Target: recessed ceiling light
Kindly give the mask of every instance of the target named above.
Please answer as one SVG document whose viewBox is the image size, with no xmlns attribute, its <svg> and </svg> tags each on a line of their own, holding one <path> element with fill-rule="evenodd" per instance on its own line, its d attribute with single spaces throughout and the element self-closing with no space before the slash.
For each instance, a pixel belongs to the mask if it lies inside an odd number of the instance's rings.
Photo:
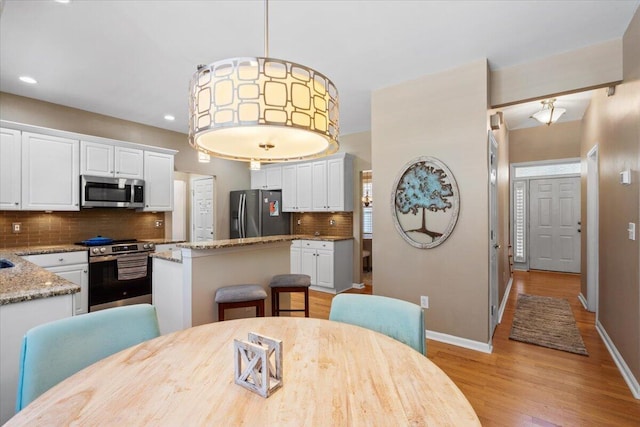
<svg viewBox="0 0 640 427">
<path fill-rule="evenodd" d="M 63 4 L 67 4 L 70 3 L 71 0 L 55 0 L 55 2 Z"/>
<path fill-rule="evenodd" d="M 173 121 L 175 120 L 175 116 L 168 114 L 164 116 L 164 119 L 168 121 Z"/>
<path fill-rule="evenodd" d="M 32 84 L 37 84 L 37 80 L 31 77 L 27 76 L 21 76 L 20 75 L 19 80 L 25 83 Z"/>
</svg>

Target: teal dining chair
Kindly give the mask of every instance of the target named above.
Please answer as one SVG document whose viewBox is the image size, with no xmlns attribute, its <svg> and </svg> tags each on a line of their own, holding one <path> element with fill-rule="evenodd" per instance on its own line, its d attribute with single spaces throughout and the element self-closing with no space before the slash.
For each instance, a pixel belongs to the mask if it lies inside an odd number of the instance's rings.
<svg viewBox="0 0 640 427">
<path fill-rule="evenodd" d="M 424 316 L 421 306 L 405 301 L 382 296 L 357 294 L 338 294 L 332 301 L 329 320 L 352 324 L 382 333 L 411 347 L 422 354 L 426 355 Z"/>
<path fill-rule="evenodd" d="M 160 335 L 155 307 L 148 304 L 139 304 L 113 308 L 67 318 L 37 326 L 27 331 L 23 339 L 19 370 L 16 413 L 43 393 L 61 381 L 88 366 L 119 351 Z"/>
</svg>

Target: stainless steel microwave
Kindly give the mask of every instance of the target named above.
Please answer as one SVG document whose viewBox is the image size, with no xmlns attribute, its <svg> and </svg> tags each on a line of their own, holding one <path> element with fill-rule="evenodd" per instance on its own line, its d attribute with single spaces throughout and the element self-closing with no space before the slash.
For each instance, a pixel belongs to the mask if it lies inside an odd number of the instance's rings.
<svg viewBox="0 0 640 427">
<path fill-rule="evenodd" d="M 83 175 L 81 178 L 81 207 L 86 208 L 101 207 L 134 208 L 140 208 L 144 207 L 144 180 L 107 177 L 91 176 Z"/>
</svg>

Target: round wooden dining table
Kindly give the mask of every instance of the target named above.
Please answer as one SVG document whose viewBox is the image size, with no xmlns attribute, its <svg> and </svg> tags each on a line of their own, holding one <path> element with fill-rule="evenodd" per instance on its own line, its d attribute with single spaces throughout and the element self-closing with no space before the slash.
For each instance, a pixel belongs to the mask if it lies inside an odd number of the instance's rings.
<svg viewBox="0 0 640 427">
<path fill-rule="evenodd" d="M 319 319 L 284 317 L 264 317 L 211 323 L 165 335 L 119 352 L 88 367 L 63 381 L 43 394 L 11 419 L 5 426 L 33 425 L 205 426 L 404 426 L 469 426 L 481 425 L 469 402 L 448 376 L 432 362 L 412 348 L 382 334 L 352 325 Z M 283 385 L 266 399 L 234 382 L 234 339 L 246 339 L 250 331 L 283 341 Z"/>
</svg>

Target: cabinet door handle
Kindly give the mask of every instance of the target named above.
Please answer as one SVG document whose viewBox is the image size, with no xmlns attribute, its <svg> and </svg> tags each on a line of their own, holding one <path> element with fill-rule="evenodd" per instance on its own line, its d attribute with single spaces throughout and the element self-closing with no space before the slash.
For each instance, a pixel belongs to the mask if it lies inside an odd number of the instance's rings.
<svg viewBox="0 0 640 427">
<path fill-rule="evenodd" d="M 64 258 L 59 258 L 58 261 L 60 262 L 64 262 Z"/>
<path fill-rule="evenodd" d="M 17 206 L 18 204 L 19 206 L 19 202 L 18 202 L 13 203 Z"/>
<path fill-rule="evenodd" d="M 84 274 L 88 273 L 88 270 L 84 269 L 86 270 L 83 270 L 83 273 L 86 273 Z"/>
</svg>

